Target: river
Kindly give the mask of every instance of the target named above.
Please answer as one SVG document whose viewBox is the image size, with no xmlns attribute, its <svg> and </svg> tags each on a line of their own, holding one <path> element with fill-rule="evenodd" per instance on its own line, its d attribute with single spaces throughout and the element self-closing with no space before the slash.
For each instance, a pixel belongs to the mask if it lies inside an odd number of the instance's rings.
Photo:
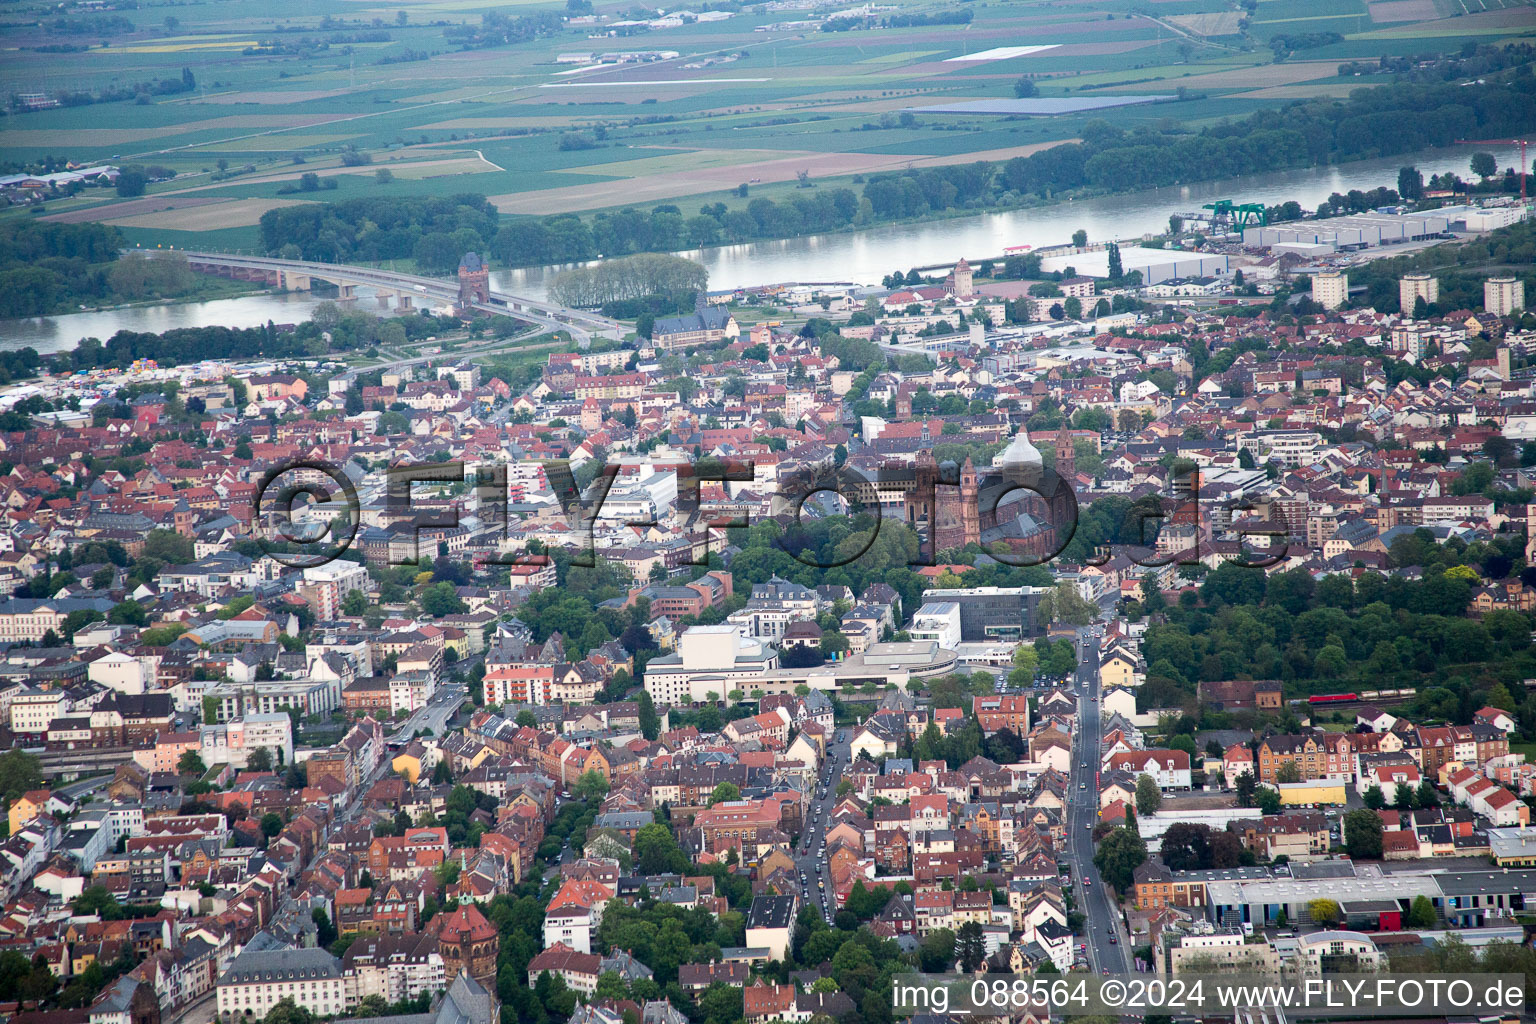
<svg viewBox="0 0 1536 1024">
<path fill-rule="evenodd" d="M 1065 243 L 1076 229 L 1087 230 L 1090 240 L 1137 239 L 1145 233 L 1166 231 L 1169 214 L 1189 212 L 1217 198 L 1273 205 L 1293 199 L 1312 209 L 1334 192 L 1395 186 L 1399 167 L 1409 163 L 1419 168 L 1425 177 L 1452 170 L 1468 178 L 1470 154 L 1479 148 L 1466 145 L 1395 157 L 1122 194 L 1006 212 L 712 248 L 682 253 L 706 265 L 711 289 L 720 289 L 779 282 L 852 282 L 874 285 L 893 270 L 996 255 L 1005 247 L 1027 244 L 1037 247 Z M 0 320 L 0 350 L 31 346 L 43 353 L 71 349 L 82 337 L 108 338 L 118 330 L 161 332 L 175 328 L 220 324 L 233 327 L 302 321 L 320 300 L 304 292 L 66 314 L 52 317 Z M 496 271 L 491 279 L 494 289 L 537 299 L 545 298 L 549 280 L 565 266 Z M 1492 147 L 1501 168 L 1520 165 L 1518 147 Z M 365 296 L 358 308 L 377 312 L 376 304 Z"/>
</svg>

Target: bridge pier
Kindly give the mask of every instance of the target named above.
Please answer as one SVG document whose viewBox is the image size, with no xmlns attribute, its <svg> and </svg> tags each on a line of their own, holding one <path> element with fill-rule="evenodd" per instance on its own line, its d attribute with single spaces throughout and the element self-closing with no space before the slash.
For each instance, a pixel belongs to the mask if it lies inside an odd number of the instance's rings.
<svg viewBox="0 0 1536 1024">
<path fill-rule="evenodd" d="M 390 304 L 389 300 L 393 297 L 398 298 L 397 293 L 381 289 L 377 291 L 376 297 L 379 308 L 384 309 L 388 309 Z"/>
<path fill-rule="evenodd" d="M 412 297 L 403 293 L 398 296 L 397 309 L 402 310 L 408 310 L 413 308 Z"/>
<path fill-rule="evenodd" d="M 284 289 L 292 291 L 311 291 L 311 279 L 309 275 L 292 271 L 280 271 L 279 276 L 279 282 Z"/>
<path fill-rule="evenodd" d="M 347 302 L 356 300 L 356 284 L 341 283 L 337 285 L 339 293 L 339 301 Z"/>
</svg>

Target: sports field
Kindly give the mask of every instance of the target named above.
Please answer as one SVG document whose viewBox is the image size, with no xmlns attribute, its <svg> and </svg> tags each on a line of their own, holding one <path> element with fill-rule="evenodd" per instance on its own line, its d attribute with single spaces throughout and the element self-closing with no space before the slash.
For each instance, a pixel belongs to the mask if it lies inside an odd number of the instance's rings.
<svg viewBox="0 0 1536 1024">
<path fill-rule="evenodd" d="M 818 182 L 848 184 L 870 172 L 1027 154 L 1078 137 L 1096 120 L 1127 130 L 1173 122 L 1195 128 L 1301 98 L 1342 95 L 1370 82 L 1338 75 L 1340 62 L 1536 37 L 1536 0 L 1261 0 L 1245 8 L 1220 0 L 1109 0 L 1092 4 L 1015 0 L 982 4 L 921 0 L 872 17 L 829 20 L 815 9 L 721 11 L 654 19 L 625 35 L 607 35 L 605 25 L 639 16 L 633 6 L 598 2 L 588 19 L 568 19 L 564 0 L 308 0 L 244 0 L 64 14 L 49 0 L 16 0 L 0 33 L 4 92 L 50 109 L 16 109 L 0 123 L 0 146 L 14 166 L 55 156 L 81 163 L 154 164 L 178 171 L 176 180 L 152 184 L 148 198 L 218 200 L 147 211 L 102 189 L 49 203 L 49 215 L 124 223 L 141 237 L 160 228 L 182 237 L 246 228 L 271 203 L 368 196 L 481 193 L 507 214 L 551 213 L 718 196 L 748 182 L 770 188 L 806 173 Z M 309 172 L 338 183 L 318 194 L 293 194 L 295 180 Z M 105 92 L 121 98 L 79 105 L 68 99 Z M 1015 104 L 1015 88 L 1031 89 L 1038 100 Z M 1288 39 L 1302 47 L 1276 58 Z M 1139 102 L 1177 94 L 1177 102 Z"/>
</svg>

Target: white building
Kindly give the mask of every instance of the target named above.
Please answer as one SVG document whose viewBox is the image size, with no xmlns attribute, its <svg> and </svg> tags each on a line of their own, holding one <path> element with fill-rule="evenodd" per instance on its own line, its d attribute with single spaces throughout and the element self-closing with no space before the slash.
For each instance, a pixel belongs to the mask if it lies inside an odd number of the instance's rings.
<svg viewBox="0 0 1536 1024">
<path fill-rule="evenodd" d="M 390 680 L 389 687 L 391 711 L 412 713 L 426 706 L 435 692 L 436 686 L 435 678 L 430 672 L 419 670 L 398 671 Z"/>
<path fill-rule="evenodd" d="M 908 632 L 913 641 L 933 641 L 946 650 L 956 650 L 961 642 L 961 619 L 959 603 L 939 601 L 926 603 L 915 613 Z"/>
<path fill-rule="evenodd" d="M 248 765 L 251 754 L 258 748 L 266 748 L 271 754 L 275 765 L 293 763 L 292 721 L 286 713 L 249 715 L 219 724 L 205 724 L 200 729 L 201 747 L 200 755 L 207 766 L 226 763 L 243 769 Z"/>
<path fill-rule="evenodd" d="M 1307 466 L 1313 463 L 1323 446 L 1322 436 L 1314 431 L 1266 431 L 1242 434 L 1237 441 L 1238 451 L 1248 450 L 1258 465 L 1273 460 L 1292 466 Z"/>
<path fill-rule="evenodd" d="M 344 977 L 340 961 L 325 950 L 312 948 L 285 948 L 241 953 L 216 983 L 217 1012 L 223 1018 L 261 1019 L 279 1001 L 286 998 L 318 1016 L 335 1016 L 350 1008 L 348 979 Z"/>
<path fill-rule="evenodd" d="M 1400 280 L 1400 307 L 1403 314 L 1408 315 L 1412 313 L 1419 298 L 1423 298 L 1426 304 L 1435 303 L 1438 299 L 1438 279 L 1427 273 L 1413 273 L 1404 275 Z"/>
<path fill-rule="evenodd" d="M 11 701 L 10 722 L 12 731 L 19 734 L 40 735 L 46 732 L 53 720 L 71 710 L 71 701 L 62 691 L 30 688 L 14 696 Z"/>
<path fill-rule="evenodd" d="M 92 681 L 124 694 L 137 695 L 145 692 L 146 683 L 150 674 L 144 664 L 132 656 L 121 651 L 114 651 L 90 663 L 87 668 L 87 676 Z"/>
<path fill-rule="evenodd" d="M 1342 307 L 1348 299 L 1348 276 L 1340 271 L 1320 271 L 1313 276 L 1311 281 L 1312 299 L 1326 309 L 1332 310 Z"/>
<path fill-rule="evenodd" d="M 305 568 L 298 590 L 310 605 L 318 621 L 331 621 L 340 617 L 343 602 L 350 591 L 355 589 L 366 593 L 369 586 L 369 579 L 366 567 L 360 563 L 342 559 L 338 559 L 324 565 Z"/>
<path fill-rule="evenodd" d="M 1489 277 L 1484 283 L 1484 306 L 1488 313 L 1498 316 L 1507 316 L 1514 312 L 1525 308 L 1524 282 L 1512 276 Z"/>
<path fill-rule="evenodd" d="M 1371 974 L 1381 965 L 1381 956 L 1374 942 L 1369 935 L 1360 932 L 1339 930 L 1327 930 L 1298 937 L 1298 954 L 1309 974 L 1322 974 L 1325 961 L 1343 957 L 1354 957 L 1354 965 L 1346 969 Z M 1329 967 L 1334 970 L 1343 968 Z"/>
<path fill-rule="evenodd" d="M 743 637 L 736 625 L 691 626 L 678 638 L 677 652 L 651 659 L 646 668 L 645 685 L 656 705 L 671 705 L 705 701 L 712 692 L 716 699 L 724 699 L 733 690 L 746 689 L 767 671 L 778 667 L 778 653 L 758 639 Z"/>
</svg>

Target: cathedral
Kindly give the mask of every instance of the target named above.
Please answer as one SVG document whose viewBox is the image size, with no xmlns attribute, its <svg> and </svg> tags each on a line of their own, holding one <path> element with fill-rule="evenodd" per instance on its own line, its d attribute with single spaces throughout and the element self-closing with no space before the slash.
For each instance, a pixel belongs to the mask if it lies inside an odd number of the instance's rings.
<svg viewBox="0 0 1536 1024">
<path fill-rule="evenodd" d="M 1064 422 L 1054 441 L 1055 477 L 1045 476 L 1039 454 L 1022 432 L 983 478 L 968 457 L 957 472 L 945 472 L 926 451 L 916 464 L 902 501 L 904 520 L 916 529 L 928 531 L 931 554 L 975 543 L 989 544 L 1001 541 L 1020 554 L 1040 559 L 1061 548 L 1071 537 L 1078 513 L 1074 490 L 1075 452 L 1069 426 Z M 1019 487 L 1039 488 L 1043 496 Z"/>
<path fill-rule="evenodd" d="M 1072 537 L 1077 517 L 1077 503 L 1074 491 L 1075 455 L 1070 429 L 1064 424 L 1054 441 L 1056 473 L 1046 473 L 1040 452 L 1021 431 L 984 472 L 969 457 L 960 465 L 936 462 L 931 450 L 922 451 L 913 462 L 890 460 L 879 465 L 872 478 L 848 465 L 833 473 L 819 467 L 800 467 L 783 476 L 773 497 L 772 514 L 796 517 L 805 498 L 819 491 L 838 491 L 848 503 L 850 516 L 865 511 L 903 520 L 923 538 L 923 550 L 931 565 L 939 553 L 975 543 L 991 547 L 999 542 L 1027 560 L 1038 561 L 1054 556 Z"/>
</svg>

